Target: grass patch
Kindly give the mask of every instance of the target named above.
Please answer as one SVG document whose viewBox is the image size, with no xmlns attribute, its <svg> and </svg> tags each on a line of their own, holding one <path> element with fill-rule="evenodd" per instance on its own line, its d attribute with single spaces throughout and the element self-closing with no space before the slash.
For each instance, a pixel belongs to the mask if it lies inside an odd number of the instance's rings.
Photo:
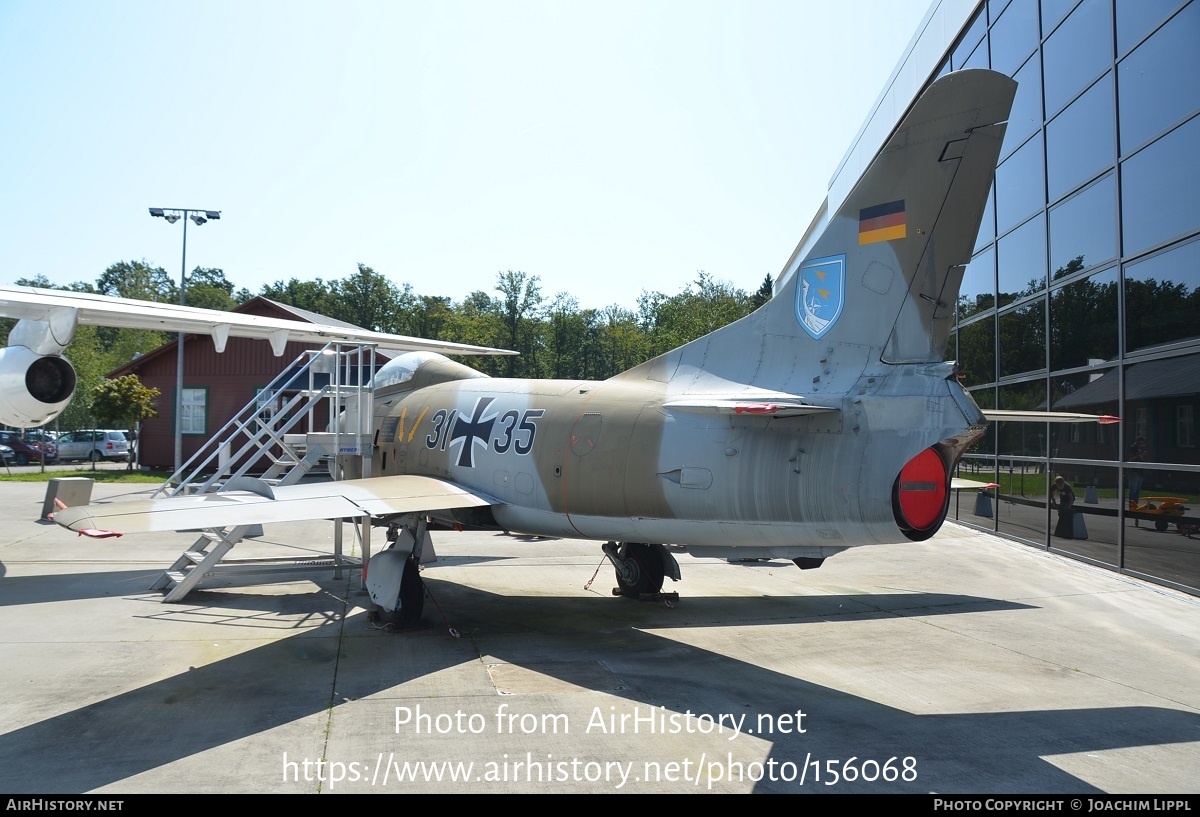
<svg viewBox="0 0 1200 817">
<path fill-rule="evenodd" d="M 48 482 L 49 479 L 67 477 L 88 477 L 96 482 L 107 483 L 163 484 L 171 474 L 169 472 L 161 471 L 126 471 L 108 470 L 72 469 L 41 472 L 7 474 L 0 472 L 0 482 Z"/>
</svg>

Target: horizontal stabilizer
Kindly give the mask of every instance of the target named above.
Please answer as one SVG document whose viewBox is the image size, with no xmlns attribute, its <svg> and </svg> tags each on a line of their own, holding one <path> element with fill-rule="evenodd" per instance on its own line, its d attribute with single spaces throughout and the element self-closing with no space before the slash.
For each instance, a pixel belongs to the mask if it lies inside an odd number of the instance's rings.
<svg viewBox="0 0 1200 817">
<path fill-rule="evenodd" d="M 951 490 L 968 490 L 989 489 L 993 487 L 998 487 L 998 483 L 988 483 L 957 477 L 951 478 Z"/>
<path fill-rule="evenodd" d="M 778 395 L 754 393 L 745 395 L 722 395 L 686 397 L 668 401 L 663 404 L 664 408 L 693 413 L 706 413 L 776 417 L 791 417 L 839 411 L 834 407 L 819 406 L 805 403 L 802 398 L 791 395 Z"/>
<path fill-rule="evenodd" d="M 982 412 L 989 421 L 996 422 L 1046 422 L 1069 423 L 1096 422 L 1104 425 L 1119 423 L 1121 418 L 1113 416 L 1063 412 L 1025 411 L 1010 411 L 990 409 L 983 409 Z"/>
<path fill-rule="evenodd" d="M 346 518 L 422 512 L 499 504 L 494 498 L 436 478 L 411 475 L 399 475 L 346 481 L 336 481 L 277 487 L 273 489 L 274 498 L 246 491 L 231 491 L 151 500 L 105 503 L 70 508 L 54 513 L 54 522 L 77 532 L 87 529 L 118 530 L 126 533 L 189 530 L 289 521 Z"/>
</svg>

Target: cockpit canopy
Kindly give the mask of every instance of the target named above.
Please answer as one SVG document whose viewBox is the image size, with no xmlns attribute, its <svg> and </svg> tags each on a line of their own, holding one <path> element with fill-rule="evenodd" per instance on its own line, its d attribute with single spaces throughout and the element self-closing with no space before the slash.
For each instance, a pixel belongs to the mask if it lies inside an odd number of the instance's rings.
<svg viewBox="0 0 1200 817">
<path fill-rule="evenodd" d="M 485 374 L 453 361 L 438 353 L 426 351 L 413 351 L 400 354 L 378 369 L 372 381 L 373 386 L 377 394 L 383 391 L 426 386 L 434 383 L 454 380 L 487 377 Z"/>
</svg>

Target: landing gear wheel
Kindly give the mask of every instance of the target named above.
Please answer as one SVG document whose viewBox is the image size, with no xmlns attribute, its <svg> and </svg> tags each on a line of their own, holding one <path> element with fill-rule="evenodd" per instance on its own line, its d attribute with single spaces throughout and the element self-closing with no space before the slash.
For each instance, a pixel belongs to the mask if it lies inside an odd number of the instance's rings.
<svg viewBox="0 0 1200 817">
<path fill-rule="evenodd" d="M 643 594 L 656 594 L 661 590 L 665 576 L 662 561 L 651 546 L 643 543 L 625 543 L 620 550 L 624 557 L 614 563 L 617 582 L 622 594 L 637 597 Z"/>
<path fill-rule="evenodd" d="M 1161 520 L 1155 520 L 1155 529 L 1160 532 L 1166 531 L 1169 526 L 1169 522 L 1159 519 Z"/>
</svg>

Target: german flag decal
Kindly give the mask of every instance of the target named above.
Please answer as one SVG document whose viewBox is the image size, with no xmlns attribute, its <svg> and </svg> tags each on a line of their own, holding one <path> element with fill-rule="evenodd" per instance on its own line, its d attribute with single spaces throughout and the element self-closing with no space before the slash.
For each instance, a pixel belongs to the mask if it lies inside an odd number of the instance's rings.
<svg viewBox="0 0 1200 817">
<path fill-rule="evenodd" d="M 906 223 L 905 200 L 898 201 L 877 205 L 860 210 L 859 245 L 865 245 L 882 241 L 898 239 L 906 237 Z"/>
</svg>

